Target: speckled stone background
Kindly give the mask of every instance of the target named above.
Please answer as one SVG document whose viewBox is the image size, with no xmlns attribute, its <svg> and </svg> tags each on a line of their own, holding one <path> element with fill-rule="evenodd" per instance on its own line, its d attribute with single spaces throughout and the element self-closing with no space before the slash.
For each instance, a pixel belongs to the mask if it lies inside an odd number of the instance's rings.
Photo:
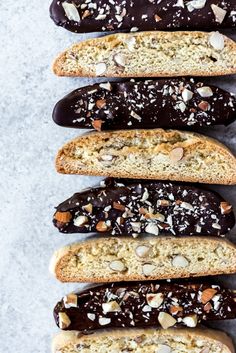
<svg viewBox="0 0 236 353">
<path fill-rule="evenodd" d="M 72 89 L 92 82 L 93 80 L 58 78 L 53 75 L 50 68 L 54 56 L 73 42 L 85 38 L 55 27 L 48 14 L 49 1 L 23 0 L 19 1 L 5 0 L 0 2 L 0 34 L 1 38 L 0 61 L 0 81 L 1 85 L 0 114 L 1 119 L 0 130 L 0 198 L 1 202 L 0 213 L 1 243 L 0 268 L 0 351 L 6 353 L 42 353 L 50 352 L 51 337 L 57 331 L 52 316 L 52 309 L 57 300 L 68 291 L 77 287 L 58 283 L 48 272 L 48 265 L 52 252 L 58 247 L 78 239 L 77 235 L 64 236 L 59 234 L 51 223 L 53 207 L 73 193 L 95 183 L 99 178 L 58 175 L 54 168 L 54 159 L 57 149 L 65 142 L 79 133 L 78 131 L 60 128 L 52 123 L 51 114 L 55 102 Z M 209 135 L 217 136 L 236 152 L 236 124 L 226 127 L 215 128 L 207 131 Z M 214 187 L 235 204 L 236 187 Z M 236 77 L 218 79 L 220 85 L 236 93 Z M 236 322 L 221 323 L 221 327 L 236 337 Z M 230 286 L 236 285 L 236 276 L 231 276 L 227 281 Z"/>
</svg>

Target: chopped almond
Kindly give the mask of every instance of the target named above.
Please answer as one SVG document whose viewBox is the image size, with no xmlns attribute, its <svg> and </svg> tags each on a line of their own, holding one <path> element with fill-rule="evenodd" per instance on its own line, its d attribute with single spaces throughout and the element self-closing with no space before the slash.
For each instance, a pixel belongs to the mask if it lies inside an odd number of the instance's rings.
<svg viewBox="0 0 236 353">
<path fill-rule="evenodd" d="M 63 223 L 67 223 L 71 220 L 72 216 L 70 212 L 69 211 L 65 212 L 59 212 L 59 211 L 55 213 L 54 218 L 55 219 L 59 222 Z"/>
</svg>

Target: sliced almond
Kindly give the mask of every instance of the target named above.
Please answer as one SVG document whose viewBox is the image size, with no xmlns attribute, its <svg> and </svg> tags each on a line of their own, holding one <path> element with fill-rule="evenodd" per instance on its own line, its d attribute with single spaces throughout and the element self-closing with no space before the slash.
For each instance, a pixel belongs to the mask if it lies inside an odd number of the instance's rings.
<svg viewBox="0 0 236 353">
<path fill-rule="evenodd" d="M 201 101 L 198 105 L 199 109 L 201 109 L 203 111 L 208 111 L 210 108 L 210 104 L 206 101 Z"/>
<path fill-rule="evenodd" d="M 104 63 L 98 63 L 97 65 L 96 63 L 95 70 L 96 72 L 96 76 L 100 76 L 104 74 L 106 72 L 107 68 L 106 64 Z"/>
<path fill-rule="evenodd" d="M 208 97 L 212 96 L 213 94 L 213 92 L 211 88 L 207 86 L 205 86 L 198 88 L 197 91 L 200 95 L 200 96 L 205 98 Z"/>
<path fill-rule="evenodd" d="M 101 99 L 97 100 L 95 104 L 96 104 L 97 108 L 101 109 L 105 107 L 106 105 L 106 100 L 104 99 Z"/>
<path fill-rule="evenodd" d="M 193 95 L 193 92 L 185 88 L 184 89 L 182 92 L 182 97 L 185 102 L 187 102 L 192 99 Z"/>
<path fill-rule="evenodd" d="M 71 323 L 71 321 L 67 314 L 64 312 L 59 312 L 58 316 L 59 320 L 59 326 L 61 329 L 65 329 L 69 327 Z"/>
<path fill-rule="evenodd" d="M 162 20 L 162 18 L 156 14 L 154 16 L 155 21 L 158 22 Z"/>
<path fill-rule="evenodd" d="M 63 223 L 67 223 L 71 220 L 72 216 L 70 212 L 69 211 L 65 212 L 61 212 L 59 211 L 55 213 L 54 218 L 55 219 L 59 222 Z"/>
<path fill-rule="evenodd" d="M 124 54 L 118 53 L 116 54 L 115 54 L 113 58 L 116 64 L 121 67 L 124 68 L 126 65 L 126 58 Z"/>
<path fill-rule="evenodd" d="M 163 329 L 168 329 L 169 327 L 173 327 L 176 323 L 177 322 L 172 316 L 167 313 L 163 312 L 160 312 L 158 316 L 158 320 Z"/>
<path fill-rule="evenodd" d="M 119 304 L 115 301 L 111 301 L 107 303 L 104 303 L 103 302 L 102 307 L 104 314 L 111 312 L 117 312 L 121 311 L 121 308 Z"/>
<path fill-rule="evenodd" d="M 76 307 L 77 307 L 77 305 L 78 299 L 76 294 L 72 293 L 70 294 L 69 294 L 63 298 L 63 303 L 64 301 L 65 308 Z"/>
<path fill-rule="evenodd" d="M 159 233 L 159 229 L 157 225 L 153 223 L 149 223 L 145 228 L 145 230 L 146 232 L 154 235 L 158 235 Z"/>
<path fill-rule="evenodd" d="M 84 216 L 85 215 L 81 215 L 77 217 L 73 220 L 74 225 L 78 227 L 85 225 L 88 221 L 88 217 Z"/>
<path fill-rule="evenodd" d="M 205 304 L 211 300 L 215 295 L 217 292 L 217 290 L 213 288 L 208 288 L 204 290 L 201 295 L 201 301 L 204 305 Z"/>
<path fill-rule="evenodd" d="M 198 322 L 198 318 L 196 314 L 192 314 L 194 315 L 190 315 L 183 318 L 182 321 L 187 327 L 191 327 L 192 328 L 196 327 Z"/>
<path fill-rule="evenodd" d="M 101 128 L 103 121 L 99 119 L 97 120 L 92 121 L 92 124 L 93 128 L 97 130 L 97 131 L 101 131 Z"/>
<path fill-rule="evenodd" d="M 89 213 L 91 214 L 93 211 L 93 206 L 90 202 L 89 204 L 83 206 L 83 209 Z"/>
<path fill-rule="evenodd" d="M 112 86 L 111 86 L 110 82 L 105 82 L 107 83 L 100 83 L 99 86 L 100 88 L 110 91 L 112 90 Z"/>
<path fill-rule="evenodd" d="M 105 221 L 99 221 L 96 226 L 96 230 L 99 232 L 106 232 L 108 229 L 108 227 Z"/>
<path fill-rule="evenodd" d="M 184 310 L 183 309 L 181 306 L 172 305 L 169 310 L 172 315 L 175 315 Z"/>
<path fill-rule="evenodd" d="M 212 47 L 217 50 L 222 51 L 224 48 L 224 36 L 220 33 L 218 31 L 216 32 L 211 32 L 209 36 L 209 42 Z"/>
<path fill-rule="evenodd" d="M 176 162 L 180 161 L 183 157 L 184 153 L 184 151 L 182 147 L 178 147 L 173 149 L 172 150 L 169 154 L 169 156 L 172 162 Z"/>
<path fill-rule="evenodd" d="M 72 20 L 78 22 L 81 20 L 79 13 L 76 6 L 72 3 L 69 3 L 65 1 L 65 2 L 62 3 L 62 6 L 65 12 L 66 16 L 69 20 Z"/>
<path fill-rule="evenodd" d="M 113 204 L 113 208 L 117 210 L 125 211 L 125 206 L 121 204 L 114 201 Z"/>
<path fill-rule="evenodd" d="M 221 213 L 224 214 L 228 214 L 232 212 L 232 205 L 231 205 L 227 202 L 221 202 L 220 205 Z"/>
<path fill-rule="evenodd" d="M 110 324 L 111 320 L 111 318 L 101 317 L 99 317 L 99 323 L 102 327 L 103 326 Z"/>
<path fill-rule="evenodd" d="M 224 20 L 225 17 L 227 13 L 227 11 L 218 6 L 214 4 L 213 5 L 212 3 L 211 8 L 215 16 L 216 23 L 217 22 L 221 24 Z"/>
<path fill-rule="evenodd" d="M 148 246 L 144 245 L 140 245 L 136 247 L 135 252 L 138 257 L 142 258 L 146 257 L 150 254 L 151 248 Z"/>
<path fill-rule="evenodd" d="M 144 264 L 142 268 L 143 274 L 146 276 L 151 276 L 153 272 L 156 268 L 156 266 L 152 264 Z"/>
<path fill-rule="evenodd" d="M 118 260 L 113 260 L 115 261 L 110 262 L 109 266 L 111 270 L 118 272 L 122 272 L 126 271 L 127 268 L 126 267 L 122 261 Z"/>
<path fill-rule="evenodd" d="M 92 13 L 88 10 L 85 10 L 82 16 L 82 19 L 89 17 L 91 14 Z"/>
<path fill-rule="evenodd" d="M 172 265 L 175 267 L 184 268 L 188 266 L 189 266 L 189 262 L 185 257 L 181 255 L 178 255 L 174 257 L 172 261 Z"/>
<path fill-rule="evenodd" d="M 146 295 L 146 299 L 149 306 L 153 308 L 157 308 L 160 307 L 164 300 L 164 296 L 163 293 L 149 293 Z"/>
</svg>

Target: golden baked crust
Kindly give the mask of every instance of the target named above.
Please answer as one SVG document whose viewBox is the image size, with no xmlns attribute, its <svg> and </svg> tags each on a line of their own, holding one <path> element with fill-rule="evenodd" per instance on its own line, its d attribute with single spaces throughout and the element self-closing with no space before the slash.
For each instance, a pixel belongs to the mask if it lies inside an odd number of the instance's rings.
<svg viewBox="0 0 236 353">
<path fill-rule="evenodd" d="M 169 32 L 149 31 L 151 32 L 125 33 L 118 33 L 98 38 L 90 39 L 74 45 L 58 56 L 53 65 L 53 70 L 56 75 L 61 76 L 81 76 L 93 77 L 97 76 L 110 77 L 160 77 L 183 76 L 210 76 L 232 74 L 236 73 L 236 42 L 224 36 L 217 40 L 224 40 L 224 49 L 217 49 L 209 43 L 212 33 L 202 32 L 191 32 L 187 31 Z M 102 68 L 97 65 L 102 63 Z M 222 35 L 217 34 L 218 37 Z"/>
<path fill-rule="evenodd" d="M 236 184 L 236 159 L 229 149 L 218 141 L 209 137 L 195 133 L 173 130 L 154 129 L 150 130 L 126 130 L 102 132 L 93 132 L 78 137 L 65 145 L 59 150 L 56 160 L 56 168 L 59 173 L 72 174 L 92 175 L 144 179 L 175 180 L 177 181 L 198 182 L 213 184 Z M 183 156 L 178 160 L 173 160 L 173 152 L 183 151 Z"/>
</svg>

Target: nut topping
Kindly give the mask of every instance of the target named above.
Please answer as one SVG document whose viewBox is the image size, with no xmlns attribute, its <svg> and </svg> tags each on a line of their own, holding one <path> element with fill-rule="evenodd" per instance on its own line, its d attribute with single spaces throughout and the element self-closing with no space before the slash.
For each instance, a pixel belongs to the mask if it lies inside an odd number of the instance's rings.
<svg viewBox="0 0 236 353">
<path fill-rule="evenodd" d="M 76 217 L 73 222 L 75 226 L 79 226 L 78 227 L 85 225 L 88 221 L 88 217 L 81 215 L 77 217 Z"/>
<path fill-rule="evenodd" d="M 154 235 L 158 235 L 159 233 L 159 229 L 157 225 L 153 223 L 149 223 L 145 228 L 145 230 L 146 232 Z"/>
<path fill-rule="evenodd" d="M 170 315 L 164 312 L 160 312 L 158 316 L 158 320 L 163 329 L 168 329 L 168 328 L 173 326 L 175 325 L 177 321 Z"/>
<path fill-rule="evenodd" d="M 153 272 L 156 268 L 156 266 L 151 264 L 144 264 L 142 268 L 143 274 L 146 276 L 151 276 Z"/>
<path fill-rule="evenodd" d="M 185 102 L 187 102 L 192 99 L 193 95 L 193 92 L 185 88 L 184 89 L 182 92 L 182 97 Z"/>
<path fill-rule="evenodd" d="M 94 313 L 88 313 L 87 316 L 89 319 L 89 320 L 94 321 L 96 317 Z"/>
<path fill-rule="evenodd" d="M 54 216 L 54 220 L 55 218 L 58 222 L 63 223 L 67 223 L 71 220 L 72 216 L 70 212 L 69 211 L 67 212 L 60 212 L 58 210 Z"/>
<path fill-rule="evenodd" d="M 158 22 L 162 20 L 162 18 L 156 14 L 154 16 L 155 21 Z"/>
<path fill-rule="evenodd" d="M 135 251 L 137 256 L 141 258 L 146 257 L 148 256 L 151 250 L 152 249 L 148 246 L 144 245 L 140 245 L 136 247 Z"/>
<path fill-rule="evenodd" d="M 184 151 L 182 147 L 176 147 L 178 148 L 174 148 L 169 154 L 169 156 L 172 162 L 176 162 L 180 161 L 183 157 L 184 153 Z"/>
<path fill-rule="evenodd" d="M 124 265 L 122 261 L 118 260 L 113 260 L 115 261 L 110 262 L 109 266 L 111 270 L 118 272 L 123 272 L 127 270 L 126 266 Z"/>
<path fill-rule="evenodd" d="M 97 63 L 95 67 L 96 75 L 96 76 L 100 76 L 106 72 L 107 68 L 106 64 L 104 63 L 98 63 L 98 65 Z"/>
<path fill-rule="evenodd" d="M 149 306 L 153 308 L 157 308 L 160 307 L 164 300 L 164 297 L 162 293 L 149 293 L 146 295 L 146 299 Z"/>
<path fill-rule="evenodd" d="M 71 321 L 67 314 L 64 312 L 59 312 L 58 316 L 59 320 L 59 326 L 61 329 L 65 329 L 69 327 L 71 323 Z"/>
<path fill-rule="evenodd" d="M 110 324 L 111 320 L 110 318 L 103 317 L 99 317 L 99 324 L 102 326 Z"/>
<path fill-rule="evenodd" d="M 171 353 L 172 351 L 171 347 L 170 347 L 166 345 L 161 344 L 158 348 L 156 352 L 157 353 Z"/>
<path fill-rule="evenodd" d="M 195 315 L 186 316 L 186 317 L 182 319 L 182 322 L 188 327 L 192 327 L 192 328 L 197 326 L 198 320 L 198 319 L 197 315 L 193 314 Z"/>
<path fill-rule="evenodd" d="M 172 263 L 173 266 L 175 267 L 179 267 L 184 268 L 188 266 L 189 266 L 189 262 L 185 257 L 181 255 L 177 255 L 177 256 L 173 258 Z"/>
<path fill-rule="evenodd" d="M 125 211 L 125 206 L 121 204 L 114 201 L 113 204 L 113 208 L 117 210 Z"/>
<path fill-rule="evenodd" d="M 65 2 L 62 3 L 62 6 L 68 19 L 71 20 L 79 22 L 81 19 L 76 6 L 73 3 L 69 3 L 65 1 Z"/>
<path fill-rule="evenodd" d="M 97 100 L 95 104 L 96 104 L 97 108 L 101 109 L 105 107 L 106 105 L 106 100 L 104 99 L 101 99 Z"/>
<path fill-rule="evenodd" d="M 212 288 L 208 288 L 202 292 L 201 298 L 201 302 L 204 304 L 205 304 L 211 300 L 215 295 L 217 292 L 218 291 Z"/>
<path fill-rule="evenodd" d="M 172 315 L 175 315 L 184 310 L 183 309 L 181 306 L 178 306 L 172 305 L 169 310 Z"/>
<path fill-rule="evenodd" d="M 211 88 L 207 86 L 205 86 L 198 88 L 197 91 L 198 92 L 200 96 L 205 98 L 207 97 L 211 97 L 213 94 L 213 92 Z"/>
<path fill-rule="evenodd" d="M 92 124 L 93 128 L 97 130 L 97 131 L 101 131 L 101 128 L 103 121 L 99 119 L 97 120 L 92 121 Z"/>
<path fill-rule="evenodd" d="M 203 111 L 208 111 L 210 108 L 210 104 L 206 101 L 201 101 L 198 105 L 199 108 Z"/>
<path fill-rule="evenodd" d="M 231 205 L 227 202 L 222 202 L 220 203 L 221 213 L 224 214 L 228 214 L 232 212 L 232 205 Z"/>
<path fill-rule="evenodd" d="M 218 6 L 214 4 L 213 5 L 212 3 L 211 8 L 215 16 L 216 23 L 217 22 L 221 24 L 223 22 L 226 15 L 227 11 Z"/>
<path fill-rule="evenodd" d="M 63 298 L 64 303 L 65 307 L 65 308 L 76 307 L 77 307 L 77 299 L 78 299 L 76 294 L 72 293 L 68 295 Z"/>
<path fill-rule="evenodd" d="M 90 202 L 89 204 L 83 206 L 83 209 L 87 211 L 87 212 L 91 214 L 93 210 L 93 206 Z"/>
<path fill-rule="evenodd" d="M 106 232 L 108 229 L 108 227 L 105 221 L 99 221 L 96 226 L 96 230 L 99 232 Z"/>
<path fill-rule="evenodd" d="M 111 312 L 117 312 L 121 311 L 121 308 L 119 304 L 115 301 L 111 301 L 107 303 L 104 303 L 103 302 L 102 307 L 104 314 Z"/>
</svg>

